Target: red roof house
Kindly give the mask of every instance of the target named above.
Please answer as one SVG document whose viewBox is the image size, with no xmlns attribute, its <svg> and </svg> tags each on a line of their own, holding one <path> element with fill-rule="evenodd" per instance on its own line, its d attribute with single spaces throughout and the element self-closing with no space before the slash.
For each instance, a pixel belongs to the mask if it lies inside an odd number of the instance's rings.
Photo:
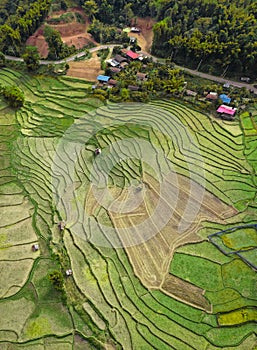
<svg viewBox="0 0 257 350">
<path fill-rule="evenodd" d="M 128 50 L 126 54 L 127 56 L 128 57 L 133 60 L 138 59 L 139 55 L 139 54 L 136 53 L 131 50 L 129 50 L 129 52 Z"/>
<path fill-rule="evenodd" d="M 217 113 L 223 113 L 228 114 L 233 116 L 236 112 L 236 108 L 230 107 L 225 105 L 221 105 L 217 110 Z"/>
<path fill-rule="evenodd" d="M 206 97 L 206 99 L 211 101 L 219 99 L 218 98 L 218 94 L 215 92 L 209 92 Z"/>
<path fill-rule="evenodd" d="M 237 109 L 236 108 L 225 105 L 220 105 L 216 112 L 219 114 L 220 114 L 221 118 L 228 120 L 230 120 L 234 119 L 235 114 Z"/>
</svg>

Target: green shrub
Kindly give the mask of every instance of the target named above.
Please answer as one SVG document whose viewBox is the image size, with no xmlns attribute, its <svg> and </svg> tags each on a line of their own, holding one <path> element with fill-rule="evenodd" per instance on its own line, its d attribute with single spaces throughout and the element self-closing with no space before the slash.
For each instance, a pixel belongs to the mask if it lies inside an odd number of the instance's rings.
<svg viewBox="0 0 257 350">
<path fill-rule="evenodd" d="M 54 287 L 58 290 L 63 290 L 64 279 L 62 273 L 60 271 L 56 270 L 54 271 L 53 272 L 49 274 L 49 280 L 53 283 Z"/>
</svg>

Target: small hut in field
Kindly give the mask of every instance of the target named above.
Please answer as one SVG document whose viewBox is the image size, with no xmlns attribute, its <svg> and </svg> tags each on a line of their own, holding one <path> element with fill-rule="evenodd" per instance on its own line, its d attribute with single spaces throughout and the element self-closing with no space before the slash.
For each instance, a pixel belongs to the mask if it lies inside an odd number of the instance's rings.
<svg viewBox="0 0 257 350">
<path fill-rule="evenodd" d="M 96 156 L 101 154 L 101 149 L 100 148 L 96 148 L 95 152 L 94 152 Z"/>
<path fill-rule="evenodd" d="M 32 246 L 32 250 L 33 252 L 37 252 L 39 249 L 39 245 L 37 244 L 33 244 Z"/>
</svg>

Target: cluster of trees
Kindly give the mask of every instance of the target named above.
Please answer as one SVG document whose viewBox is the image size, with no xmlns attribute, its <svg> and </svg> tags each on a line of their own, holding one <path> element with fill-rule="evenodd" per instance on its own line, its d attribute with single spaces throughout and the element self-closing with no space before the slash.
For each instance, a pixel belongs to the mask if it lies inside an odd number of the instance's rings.
<svg viewBox="0 0 257 350">
<path fill-rule="evenodd" d="M 129 43 L 129 38 L 127 34 L 121 30 L 118 30 L 117 27 L 105 24 L 96 19 L 93 19 L 93 21 L 88 30 L 88 31 L 94 38 L 94 39 L 100 43 L 116 43 L 114 42 L 121 43 Z"/>
<path fill-rule="evenodd" d="M 113 25 L 120 27 L 125 25 L 129 25 L 131 19 L 136 16 L 140 16 L 144 17 L 149 15 L 149 6 L 150 0 L 143 1 L 141 0 L 128 0 L 124 1 L 118 0 L 77 0 L 78 4 L 83 7 L 86 13 L 90 18 L 94 17 L 106 24 Z"/>
<path fill-rule="evenodd" d="M 39 67 L 39 53 L 37 47 L 33 46 L 27 46 L 22 56 L 23 59 L 29 71 L 36 71 Z"/>
<path fill-rule="evenodd" d="M 51 0 L 36 0 L 32 1 L 26 0 L 8 0 L 5 5 L 5 7 L 1 9 L 3 17 L 2 18 L 2 25 L 0 25 L 0 51 L 6 54 L 15 55 L 20 55 L 22 50 L 22 46 L 30 35 L 32 35 L 42 22 L 46 16 L 50 8 Z"/>
<path fill-rule="evenodd" d="M 57 290 L 62 291 L 64 287 L 64 278 L 61 272 L 57 270 L 56 270 L 52 272 L 51 272 L 48 277 L 50 281 L 56 289 Z"/>
<path fill-rule="evenodd" d="M 11 107 L 18 108 L 23 106 L 25 100 L 23 91 L 22 91 L 16 86 L 4 86 L 0 85 L 0 94 L 4 97 L 7 102 Z"/>
<path fill-rule="evenodd" d="M 212 1 L 200 0 L 182 0 L 175 3 L 175 1 L 169 2 L 169 6 L 164 7 L 156 15 L 158 19 L 162 19 L 154 27 L 154 38 L 152 52 L 157 55 L 167 57 L 168 55 L 178 62 L 199 69 L 202 65 L 202 69 L 212 72 L 213 69 L 216 73 L 234 72 L 241 74 L 252 74 L 256 75 L 257 53 L 257 4 L 255 0 L 247 0 L 243 1 L 237 0 Z"/>
<path fill-rule="evenodd" d="M 64 43 L 63 42 L 61 37 L 60 32 L 54 29 L 49 26 L 45 26 L 44 31 L 44 36 L 49 48 L 49 51 L 48 58 L 53 60 L 65 58 L 71 55 L 77 51 L 74 45 L 70 46 Z"/>
</svg>

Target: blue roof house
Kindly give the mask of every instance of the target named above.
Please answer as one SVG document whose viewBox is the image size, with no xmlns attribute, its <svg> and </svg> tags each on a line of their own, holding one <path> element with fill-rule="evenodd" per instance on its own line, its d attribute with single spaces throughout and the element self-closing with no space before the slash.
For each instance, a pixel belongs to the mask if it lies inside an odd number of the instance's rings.
<svg viewBox="0 0 257 350">
<path fill-rule="evenodd" d="M 219 94 L 219 98 L 223 101 L 222 102 L 226 104 L 230 104 L 231 100 L 232 99 L 225 94 L 221 94 L 220 96 Z"/>
<path fill-rule="evenodd" d="M 98 81 L 102 83 L 107 83 L 109 81 L 110 77 L 111 76 L 99 75 L 98 74 L 97 79 Z"/>
</svg>

